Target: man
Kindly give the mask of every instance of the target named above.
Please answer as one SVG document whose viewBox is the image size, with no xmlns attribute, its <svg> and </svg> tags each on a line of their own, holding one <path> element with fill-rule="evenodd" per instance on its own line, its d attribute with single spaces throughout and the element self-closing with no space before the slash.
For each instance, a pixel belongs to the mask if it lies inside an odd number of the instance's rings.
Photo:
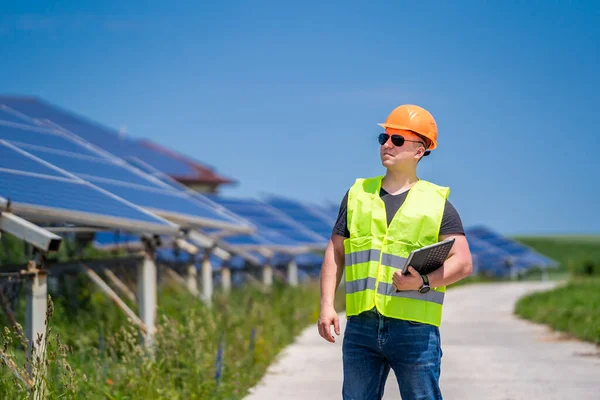
<svg viewBox="0 0 600 400">
<path fill-rule="evenodd" d="M 391 112 L 385 123 L 380 124 L 386 131 L 379 136 L 381 162 L 386 169 L 385 176 L 357 180 L 345 195 L 326 253 L 321 272 L 321 310 L 318 325 L 319 334 L 331 343 L 336 341 L 330 330 L 333 324 L 336 335 L 340 334 L 339 319 L 333 305 L 335 292 L 345 271 L 347 324 L 342 348 L 344 377 L 342 390 L 344 399 L 381 399 L 390 367 L 394 370 L 403 400 L 424 399 L 442 399 L 439 383 L 442 352 L 439 331 L 445 287 L 471 274 L 472 266 L 471 256 L 458 213 L 448 200 L 449 189 L 418 179 L 416 172 L 417 163 L 437 146 L 437 125 L 432 115 L 423 108 L 412 105 L 401 105 Z M 423 277 L 410 266 L 408 276 L 400 272 L 410 251 L 451 237 L 456 239 L 449 255 L 442 267 Z"/>
</svg>

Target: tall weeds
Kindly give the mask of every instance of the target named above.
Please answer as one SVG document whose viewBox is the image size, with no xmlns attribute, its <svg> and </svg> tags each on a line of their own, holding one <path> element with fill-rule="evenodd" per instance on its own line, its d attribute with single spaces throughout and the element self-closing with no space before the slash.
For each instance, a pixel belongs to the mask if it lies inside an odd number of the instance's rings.
<svg viewBox="0 0 600 400">
<path fill-rule="evenodd" d="M 93 306 L 85 313 L 97 313 L 90 316 L 81 315 L 79 320 L 66 318 L 60 301 L 55 312 L 53 302 L 49 300 L 47 333 L 36 346 L 46 346 L 47 354 L 46 359 L 25 359 L 23 349 L 27 348 L 20 326 L 10 330 L 6 329 L 2 335 L 4 346 L 0 353 L 5 360 L 12 361 L 23 379 L 19 379 L 7 364 L 0 368 L 0 399 L 7 399 L 236 399 L 243 398 L 251 387 L 258 382 L 279 351 L 291 342 L 300 331 L 317 320 L 319 309 L 319 288 L 315 283 L 293 288 L 275 285 L 269 294 L 249 287 L 237 288 L 228 296 L 217 294 L 210 309 L 180 288 L 169 286 L 161 287 L 159 294 L 157 328 L 151 352 L 142 344 L 139 331 L 122 316 L 112 314 L 121 312 L 102 297 L 94 297 Z M 343 307 L 343 296 L 339 295 L 339 309 Z M 67 345 L 61 342 L 62 337 L 69 337 Z M 30 367 L 34 374 L 27 374 Z M 33 385 L 26 383 L 31 378 Z"/>
</svg>

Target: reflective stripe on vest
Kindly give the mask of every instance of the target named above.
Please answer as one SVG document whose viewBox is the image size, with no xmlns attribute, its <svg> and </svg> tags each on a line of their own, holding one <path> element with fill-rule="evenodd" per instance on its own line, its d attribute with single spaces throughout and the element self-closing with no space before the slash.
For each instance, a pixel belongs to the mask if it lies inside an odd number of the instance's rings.
<svg viewBox="0 0 600 400">
<path fill-rule="evenodd" d="M 357 264 L 373 261 L 380 262 L 380 254 L 381 254 L 379 250 L 370 249 L 351 253 L 345 255 L 345 265 L 346 267 Z M 407 258 L 385 253 L 381 258 L 381 264 L 383 265 L 392 267 L 398 269 L 402 269 L 407 259 Z"/>
<path fill-rule="evenodd" d="M 420 180 L 410 190 L 404 202 L 388 226 L 385 205 L 380 197 L 381 181 L 383 177 L 358 179 L 348 193 L 348 208 L 347 215 L 350 237 L 344 241 L 345 253 L 346 299 L 346 314 L 350 316 L 377 307 L 380 313 L 390 317 L 417 321 L 439 326 L 441 322 L 442 306 L 445 295 L 445 287 L 432 288 L 429 292 L 423 294 L 417 291 L 398 291 L 393 285 L 393 275 L 399 269 L 403 268 L 407 258 L 412 250 L 437 242 L 439 235 L 439 229 L 449 189 Z"/>
<path fill-rule="evenodd" d="M 439 304 L 443 304 L 445 294 L 431 289 L 428 293 L 422 294 L 417 291 L 399 291 L 391 284 L 380 282 L 377 292 L 380 294 L 384 295 L 408 298 L 436 303 Z M 374 290 L 376 289 L 376 278 L 367 278 L 351 281 L 346 283 L 346 293 L 351 294 L 369 289 Z"/>
</svg>

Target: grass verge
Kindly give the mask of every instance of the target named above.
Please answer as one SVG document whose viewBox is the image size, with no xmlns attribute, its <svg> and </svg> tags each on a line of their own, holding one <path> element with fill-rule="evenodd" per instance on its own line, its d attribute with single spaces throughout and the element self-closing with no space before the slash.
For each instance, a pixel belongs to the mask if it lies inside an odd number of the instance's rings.
<svg viewBox="0 0 600 400">
<path fill-rule="evenodd" d="M 516 304 L 515 313 L 521 317 L 536 322 L 546 324 L 558 331 L 568 333 L 580 339 L 600 345 L 600 278 L 581 279 L 571 280 L 567 284 L 551 290 L 530 294 L 520 299 Z"/>
</svg>

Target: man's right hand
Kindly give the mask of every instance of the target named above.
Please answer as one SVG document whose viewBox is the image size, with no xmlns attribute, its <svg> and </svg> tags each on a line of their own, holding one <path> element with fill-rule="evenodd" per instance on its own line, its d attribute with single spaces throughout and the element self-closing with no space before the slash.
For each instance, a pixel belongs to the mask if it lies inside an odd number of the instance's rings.
<svg viewBox="0 0 600 400">
<path fill-rule="evenodd" d="M 331 332 L 331 325 L 334 325 L 335 332 L 339 337 L 340 333 L 339 318 L 334 308 L 333 307 L 329 307 L 321 310 L 320 316 L 318 322 L 318 330 L 321 337 L 332 343 L 335 343 L 335 338 Z"/>
</svg>

